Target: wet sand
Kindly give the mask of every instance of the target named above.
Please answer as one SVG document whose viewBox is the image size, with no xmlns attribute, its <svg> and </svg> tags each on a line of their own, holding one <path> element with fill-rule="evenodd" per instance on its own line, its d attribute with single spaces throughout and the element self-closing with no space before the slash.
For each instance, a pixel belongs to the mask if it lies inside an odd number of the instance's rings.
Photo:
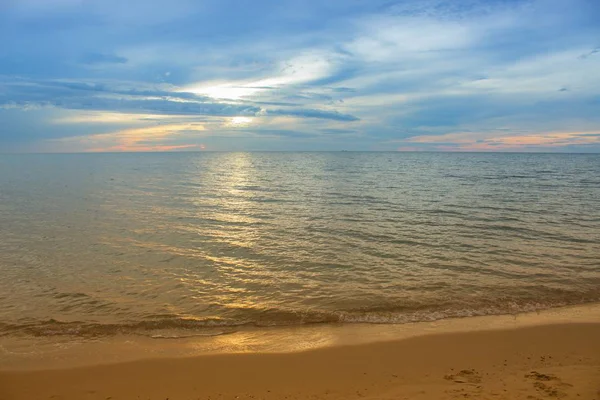
<svg viewBox="0 0 600 400">
<path fill-rule="evenodd" d="M 0 400 L 32 399 L 145 399 L 171 400 L 196 399 L 463 399 L 528 399 L 567 398 L 591 400 L 600 400 L 600 323 L 562 323 L 485 331 L 441 333 L 373 343 L 327 347 L 300 352 L 276 353 L 219 354 L 185 358 L 148 359 L 130 362 L 63 369 L 8 371 L 0 372 Z"/>
</svg>

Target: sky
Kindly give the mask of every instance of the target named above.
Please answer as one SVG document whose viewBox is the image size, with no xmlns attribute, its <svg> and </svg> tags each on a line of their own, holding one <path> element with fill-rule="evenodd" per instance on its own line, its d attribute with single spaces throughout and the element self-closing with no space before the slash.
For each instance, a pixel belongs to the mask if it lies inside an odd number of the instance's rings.
<svg viewBox="0 0 600 400">
<path fill-rule="evenodd" d="M 257 0 L 0 0 L 0 152 L 222 151 L 290 150 L 600 152 L 600 0 Z"/>
</svg>

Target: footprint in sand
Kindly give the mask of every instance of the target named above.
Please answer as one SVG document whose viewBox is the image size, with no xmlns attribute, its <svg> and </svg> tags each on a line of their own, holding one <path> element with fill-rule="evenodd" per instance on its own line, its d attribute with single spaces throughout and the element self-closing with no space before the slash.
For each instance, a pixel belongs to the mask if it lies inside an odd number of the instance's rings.
<svg viewBox="0 0 600 400">
<path fill-rule="evenodd" d="M 452 381 L 456 383 L 477 384 L 481 382 L 481 376 L 473 369 L 469 370 L 462 370 L 455 374 L 449 374 L 444 376 L 444 379 Z"/>
<path fill-rule="evenodd" d="M 538 392 L 541 392 L 550 397 L 561 398 L 567 396 L 565 392 L 559 389 L 565 389 L 573 386 L 568 383 L 562 382 L 561 379 L 553 375 L 540 373 L 536 371 L 532 371 L 524 376 L 526 378 L 534 381 L 533 385 Z"/>
<path fill-rule="evenodd" d="M 524 376 L 527 378 L 532 379 L 533 379 L 537 381 L 545 381 L 560 380 L 555 376 L 553 375 L 543 374 L 536 371 L 532 371 Z"/>
</svg>

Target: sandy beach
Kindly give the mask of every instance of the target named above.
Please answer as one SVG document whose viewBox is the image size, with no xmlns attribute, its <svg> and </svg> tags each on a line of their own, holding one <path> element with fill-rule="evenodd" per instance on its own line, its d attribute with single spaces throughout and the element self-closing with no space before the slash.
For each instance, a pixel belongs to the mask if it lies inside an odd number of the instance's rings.
<svg viewBox="0 0 600 400">
<path fill-rule="evenodd" d="M 499 400 L 600 400 L 600 0 L 76 0 L 0 0 L 0 389 L 0 400 Z"/>
<path fill-rule="evenodd" d="M 37 370 L 3 370 L 0 374 L 0 400 L 35 399 L 112 399 L 178 400 L 191 399 L 376 399 L 526 399 L 567 398 L 593 400 L 600 399 L 600 323 L 562 323 L 522 324 L 509 328 L 456 332 L 436 333 L 371 343 L 333 346 L 297 352 L 217 354 L 193 357 L 150 359 L 83 367 Z M 550 322 L 558 318 L 545 318 Z"/>
</svg>

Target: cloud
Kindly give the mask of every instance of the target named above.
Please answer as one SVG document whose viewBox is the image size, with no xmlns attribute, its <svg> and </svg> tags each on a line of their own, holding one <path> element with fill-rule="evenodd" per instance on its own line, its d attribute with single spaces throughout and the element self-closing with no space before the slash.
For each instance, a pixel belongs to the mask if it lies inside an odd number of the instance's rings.
<svg viewBox="0 0 600 400">
<path fill-rule="evenodd" d="M 264 0 L 242 7 L 235 0 L 132 2 L 61 0 L 51 3 L 38 0 L 8 1 L 0 5 L 0 36 L 4 39 L 0 65 L 0 146 L 18 143 L 22 148 L 39 149 L 48 144 L 76 150 L 84 137 L 140 129 L 136 135 L 148 134 L 152 143 L 136 142 L 132 149 L 199 145 L 198 132 L 154 136 L 155 127 L 201 123 L 211 134 L 203 138 L 211 148 L 226 149 L 387 149 L 391 146 L 456 149 L 468 146 L 500 148 L 509 141 L 488 141 L 502 131 L 529 138 L 510 142 L 511 146 L 532 148 L 528 140 L 539 140 L 540 146 L 553 150 L 581 147 L 600 150 L 600 146 L 577 136 L 559 140 L 551 132 L 593 132 L 600 124 L 597 107 L 600 84 L 598 46 L 600 10 L 594 0 L 495 0 L 319 1 L 283 0 L 277 4 Z M 469 145 L 450 135 L 443 143 L 401 143 L 410 137 L 439 137 L 463 132 L 473 135 Z M 253 118 L 246 128 L 230 122 L 233 117 Z M 121 146 L 114 135 L 98 148 Z"/>
<path fill-rule="evenodd" d="M 0 85 L 2 85 L 4 92 L 4 98 L 12 97 L 13 99 L 22 96 L 26 98 L 41 99 L 60 96 L 71 97 L 77 97 L 89 95 L 93 96 L 98 94 L 146 97 L 157 97 L 174 99 L 179 100 L 188 100 L 207 101 L 212 100 L 208 97 L 196 94 L 180 91 L 175 87 L 168 85 L 154 85 L 142 83 L 130 82 L 92 82 L 69 80 L 45 80 L 9 79 L 0 79 Z"/>
<path fill-rule="evenodd" d="M 586 59 L 594 55 L 595 54 L 600 53 L 600 47 L 597 47 L 592 50 L 586 53 L 580 55 L 579 58 L 582 59 Z"/>
<path fill-rule="evenodd" d="M 180 93 L 161 90 L 145 90 L 110 88 L 104 85 L 78 82 L 47 82 L 43 83 L 26 81 L 14 83 L 10 82 L 2 84 L 3 92 L 0 96 L 0 106 L 20 107 L 33 106 L 51 106 L 59 108 L 77 110 L 113 111 L 129 113 L 152 113 L 172 115 L 208 115 L 221 116 L 254 115 L 260 112 L 262 108 L 245 104 L 241 105 L 227 103 L 215 102 L 207 98 L 188 93 Z"/>
<path fill-rule="evenodd" d="M 89 134 L 87 135 L 56 139 L 52 142 L 68 145 L 75 145 L 83 151 L 93 152 L 106 151 L 162 151 L 182 149 L 187 149 L 200 146 L 200 144 L 192 144 L 168 143 L 178 136 L 187 133 L 195 133 L 206 131 L 205 125 L 194 123 L 187 123 L 185 124 L 173 124 L 149 126 L 138 128 L 125 129 L 109 133 Z"/>
<path fill-rule="evenodd" d="M 463 151 L 540 151 L 564 148 L 577 148 L 582 149 L 600 145 L 600 132 L 562 132 L 552 131 L 536 133 L 528 133 L 496 130 L 484 132 L 461 132 L 430 136 L 416 136 L 407 138 L 398 142 L 401 148 L 425 148 L 431 150 L 446 150 L 450 147 Z"/>
<path fill-rule="evenodd" d="M 295 108 L 281 109 L 266 109 L 251 102 L 231 102 L 215 101 L 211 97 L 183 91 L 177 91 L 173 88 L 156 88 L 134 89 L 107 84 L 72 81 L 48 81 L 44 82 L 23 80 L 21 81 L 0 83 L 4 90 L 0 98 L 0 107 L 16 107 L 49 106 L 65 109 L 130 113 L 142 113 L 172 115 L 221 116 L 255 116 L 260 114 L 293 116 L 297 117 L 326 119 L 338 121 L 358 121 L 357 117 L 333 111 Z M 330 97 L 323 95 L 310 95 L 306 98 L 316 98 L 330 101 Z"/>
<path fill-rule="evenodd" d="M 325 134 L 338 135 L 342 135 L 355 134 L 358 132 L 355 130 L 349 129 L 329 128 L 321 128 L 323 129 L 319 129 L 319 131 Z"/>
<path fill-rule="evenodd" d="M 290 116 L 312 118 L 317 118 L 328 119 L 338 121 L 357 121 L 360 119 L 352 115 L 344 114 L 334 111 L 330 111 L 311 109 L 274 109 L 268 111 L 267 115 L 275 115 Z"/>
</svg>

